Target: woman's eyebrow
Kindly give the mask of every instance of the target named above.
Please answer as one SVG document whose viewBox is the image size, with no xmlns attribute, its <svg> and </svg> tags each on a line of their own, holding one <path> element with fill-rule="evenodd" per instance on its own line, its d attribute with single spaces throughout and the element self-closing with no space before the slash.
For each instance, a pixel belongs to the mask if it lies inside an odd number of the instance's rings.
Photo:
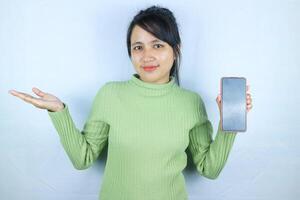
<svg viewBox="0 0 300 200">
<path fill-rule="evenodd" d="M 134 42 L 134 44 L 133 42 L 131 46 L 133 46 L 137 44 L 142 44 L 142 42 Z"/>
<path fill-rule="evenodd" d="M 142 42 L 138 41 L 136 42 L 135 42 L 130 46 L 133 46 L 137 44 L 144 44 Z M 160 40 L 156 39 L 155 39 L 150 42 L 148 43 L 162 42 Z"/>
</svg>

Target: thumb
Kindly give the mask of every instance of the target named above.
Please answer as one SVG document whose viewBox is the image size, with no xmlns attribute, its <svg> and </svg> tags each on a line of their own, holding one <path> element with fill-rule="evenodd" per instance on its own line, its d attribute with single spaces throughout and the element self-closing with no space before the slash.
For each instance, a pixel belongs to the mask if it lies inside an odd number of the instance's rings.
<svg viewBox="0 0 300 200">
<path fill-rule="evenodd" d="M 43 92 L 42 91 L 35 87 L 33 87 L 32 90 L 36 95 L 40 97 L 43 97 L 47 94 Z"/>
<path fill-rule="evenodd" d="M 216 99 L 217 102 L 220 102 L 221 100 L 221 94 L 218 94 L 217 98 Z"/>
</svg>

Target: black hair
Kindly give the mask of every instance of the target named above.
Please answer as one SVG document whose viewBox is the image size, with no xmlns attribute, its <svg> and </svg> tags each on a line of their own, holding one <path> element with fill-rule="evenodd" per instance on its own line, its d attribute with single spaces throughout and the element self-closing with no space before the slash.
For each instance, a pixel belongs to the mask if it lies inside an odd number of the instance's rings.
<svg viewBox="0 0 300 200">
<path fill-rule="evenodd" d="M 128 28 L 127 33 L 127 48 L 129 57 L 131 58 L 131 36 L 133 28 L 137 25 L 153 35 L 159 39 L 169 44 L 172 48 L 175 55 L 175 59 L 170 72 L 170 76 L 174 76 L 177 84 L 180 85 L 179 80 L 179 70 L 181 59 L 181 50 L 180 52 L 181 42 L 178 27 L 176 20 L 173 14 L 169 9 L 158 6 L 152 6 L 144 10 L 140 10 L 137 15 L 135 15 Z"/>
</svg>

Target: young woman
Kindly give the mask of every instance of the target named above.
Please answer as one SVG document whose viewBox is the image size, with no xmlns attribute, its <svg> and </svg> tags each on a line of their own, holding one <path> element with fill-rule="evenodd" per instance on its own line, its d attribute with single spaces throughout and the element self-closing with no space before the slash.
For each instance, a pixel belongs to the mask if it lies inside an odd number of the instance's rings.
<svg viewBox="0 0 300 200">
<path fill-rule="evenodd" d="M 74 124 L 68 109 L 68 105 L 53 95 L 44 92 L 34 87 L 33 92 L 41 98 L 32 97 L 28 94 L 11 90 L 12 94 L 39 108 L 46 109 L 60 137 L 60 140 L 74 167 L 81 170 L 90 167 L 98 157 L 107 143 L 108 145 L 108 153 L 104 176 L 99 196 L 100 200 L 182 200 L 188 197 L 182 172 L 186 165 L 187 159 L 185 150 L 187 149 L 191 152 L 192 158 L 200 175 L 213 179 L 217 178 L 225 164 L 234 141 L 237 132 L 222 132 L 220 122 L 215 140 L 211 139 L 213 130 L 211 123 L 208 119 L 204 103 L 201 97 L 195 92 L 179 87 L 179 80 L 180 48 L 181 42 L 176 21 L 171 11 L 163 7 L 153 6 L 147 9 L 142 10 L 135 16 L 128 28 L 127 41 L 128 52 L 136 72 L 128 81 L 111 81 L 104 84 L 99 90 L 94 99 L 90 113 L 82 131 L 78 130 Z M 247 98 L 247 112 L 252 108 L 251 97 L 248 91 Z M 221 110 L 221 98 L 220 93 L 215 100 Z"/>
</svg>

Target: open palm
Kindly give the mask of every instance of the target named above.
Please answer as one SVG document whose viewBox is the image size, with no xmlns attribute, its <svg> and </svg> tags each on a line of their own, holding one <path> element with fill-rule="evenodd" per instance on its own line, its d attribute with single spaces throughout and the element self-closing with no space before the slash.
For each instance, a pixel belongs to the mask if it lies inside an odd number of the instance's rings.
<svg viewBox="0 0 300 200">
<path fill-rule="evenodd" d="M 33 105 L 38 108 L 42 109 L 46 109 L 53 112 L 59 111 L 63 109 L 64 108 L 64 104 L 63 103 L 60 99 L 53 95 L 48 93 L 43 92 L 37 88 L 33 87 L 32 90 L 36 95 L 40 97 L 41 98 L 37 98 L 25 93 L 16 91 L 17 90 L 10 90 L 9 93 Z"/>
</svg>

